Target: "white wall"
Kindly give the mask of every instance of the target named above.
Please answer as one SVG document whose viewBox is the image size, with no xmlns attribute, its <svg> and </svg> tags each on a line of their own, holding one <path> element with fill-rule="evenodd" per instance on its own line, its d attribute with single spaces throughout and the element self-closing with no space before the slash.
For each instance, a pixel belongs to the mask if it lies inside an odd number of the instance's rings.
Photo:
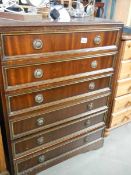
<svg viewBox="0 0 131 175">
<path fill-rule="evenodd" d="M 127 26 L 131 26 L 131 0 L 116 0 L 116 6 L 114 15 L 113 19 L 118 20 L 124 22 L 125 25 Z"/>
</svg>

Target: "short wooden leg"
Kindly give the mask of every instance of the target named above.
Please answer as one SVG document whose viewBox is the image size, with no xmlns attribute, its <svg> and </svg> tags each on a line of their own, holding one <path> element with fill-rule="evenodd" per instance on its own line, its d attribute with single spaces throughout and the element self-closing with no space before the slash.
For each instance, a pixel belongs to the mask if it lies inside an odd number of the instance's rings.
<svg viewBox="0 0 131 175">
<path fill-rule="evenodd" d="M 110 132 L 110 131 L 107 127 L 105 130 L 104 137 L 105 137 L 109 136 Z"/>
</svg>

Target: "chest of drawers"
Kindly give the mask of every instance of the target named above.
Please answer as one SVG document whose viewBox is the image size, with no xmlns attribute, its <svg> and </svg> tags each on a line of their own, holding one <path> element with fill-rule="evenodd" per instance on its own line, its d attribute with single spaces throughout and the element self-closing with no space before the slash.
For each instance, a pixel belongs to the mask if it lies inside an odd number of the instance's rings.
<svg viewBox="0 0 131 175">
<path fill-rule="evenodd" d="M 1 37 L 0 41 L 1 51 L 0 69 L 1 99 L 2 103 L 4 127 L 6 132 L 5 136 L 7 141 L 8 151 L 7 149 L 11 175 L 23 174 L 34 175 L 43 170 L 73 156 L 87 151 L 96 149 L 102 146 L 105 129 L 108 125 L 111 107 L 111 99 L 113 98 L 115 82 L 113 81 L 116 73 L 118 58 L 117 58 L 122 30 L 122 24 L 102 19 L 92 19 L 84 18 L 82 19 L 75 19 L 68 23 L 44 21 L 32 23 L 22 22 L 17 22 L 6 20 L 0 20 L 0 33 Z"/>
<path fill-rule="evenodd" d="M 117 82 L 116 95 L 114 99 L 113 110 L 112 114 L 111 127 L 112 128 L 120 126 L 126 123 L 131 121 L 131 35 L 129 34 L 123 34 L 122 38 L 122 42 L 120 52 L 120 60 L 121 58 L 119 69 L 118 77 Z"/>
</svg>

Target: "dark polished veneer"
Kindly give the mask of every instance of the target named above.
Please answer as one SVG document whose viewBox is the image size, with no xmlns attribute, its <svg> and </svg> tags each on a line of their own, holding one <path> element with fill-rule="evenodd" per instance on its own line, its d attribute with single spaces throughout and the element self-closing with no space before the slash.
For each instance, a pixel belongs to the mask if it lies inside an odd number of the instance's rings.
<svg viewBox="0 0 131 175">
<path fill-rule="evenodd" d="M 117 74 L 117 66 L 119 61 L 118 56 L 121 35 L 123 26 L 121 23 L 108 20 L 93 18 L 83 18 L 79 19 L 73 19 L 69 22 L 53 22 L 49 21 L 29 22 L 24 22 L 0 19 L 0 46 L 1 50 L 0 55 L 0 79 L 1 107 L 3 111 L 2 121 L 4 130 L 5 128 L 4 136 L 7 145 L 6 152 L 8 169 L 11 175 L 33 175 L 71 157 L 84 152 L 100 148 L 103 144 L 105 129 L 108 128 L 112 106 L 112 99 L 114 98 L 116 82 L 115 81 Z"/>
</svg>

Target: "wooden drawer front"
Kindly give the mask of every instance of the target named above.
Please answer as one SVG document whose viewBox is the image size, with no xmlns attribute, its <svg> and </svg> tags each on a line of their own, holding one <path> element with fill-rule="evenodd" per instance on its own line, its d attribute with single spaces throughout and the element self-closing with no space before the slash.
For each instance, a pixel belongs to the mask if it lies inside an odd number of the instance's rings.
<svg viewBox="0 0 131 175">
<path fill-rule="evenodd" d="M 84 134 L 84 135 L 73 140 L 71 140 L 60 145 L 53 149 L 54 148 L 51 148 L 47 150 L 39 152 L 37 155 L 32 155 L 26 158 L 26 160 L 24 160 L 18 163 L 16 161 L 16 165 L 18 169 L 18 171 L 19 173 L 23 171 L 27 170 L 33 167 L 37 166 L 41 164 L 45 164 L 60 156 L 60 155 L 62 156 L 63 154 L 73 150 L 81 146 L 83 146 L 97 139 L 100 139 L 103 135 L 103 128 L 100 129 L 87 134 Z"/>
<path fill-rule="evenodd" d="M 118 112 L 125 109 L 129 107 L 131 107 L 131 94 L 127 94 L 129 95 L 126 95 L 115 98 L 114 108 L 113 112 Z"/>
<path fill-rule="evenodd" d="M 68 159 L 75 156 L 80 154 L 87 153 L 89 151 L 97 150 L 98 149 L 102 147 L 104 142 L 104 139 L 102 138 L 99 139 L 94 141 L 88 144 L 84 144 L 84 145 L 70 151 L 63 154 L 61 155 L 63 156 L 59 156 L 53 159 L 47 163 L 42 164 L 42 163 L 37 166 L 33 167 L 30 169 L 26 171 L 26 175 L 35 175 L 51 167 Z M 25 171 L 21 173 L 18 174 L 21 175 L 25 175 Z M 17 168 L 15 168 L 16 172 L 17 175 Z"/>
<path fill-rule="evenodd" d="M 122 61 L 121 64 L 121 68 L 120 72 L 119 79 L 130 78 L 131 78 L 131 60 L 127 61 Z"/>
<path fill-rule="evenodd" d="M 131 121 L 131 108 L 129 108 L 127 109 L 122 111 L 118 113 L 113 113 L 111 127 L 116 127 L 120 125 L 124 124 L 130 121 Z"/>
<path fill-rule="evenodd" d="M 50 79 L 62 77 L 71 75 L 83 73 L 87 72 L 94 71 L 102 69 L 110 68 L 112 67 L 113 57 L 114 56 L 102 56 L 104 57 L 92 58 L 91 58 L 76 60 L 61 62 L 52 63 L 48 64 L 31 65 L 25 66 L 25 65 L 21 67 L 6 68 L 4 69 L 6 80 L 6 86 L 14 86 L 29 83 L 44 81 Z"/>
<path fill-rule="evenodd" d="M 124 46 L 123 59 L 131 59 L 131 40 L 127 41 L 123 44 L 126 44 Z"/>
<path fill-rule="evenodd" d="M 11 96 L 8 99 L 8 103 L 10 104 L 9 111 L 10 109 L 9 113 L 15 111 L 17 111 L 28 108 L 35 108 L 38 106 L 48 103 L 60 100 L 82 94 L 92 91 L 104 88 L 109 86 L 109 82 L 110 78 L 108 77 L 104 78 L 103 78 L 90 81 L 86 82 L 79 83 L 65 86 L 47 90 L 43 90 L 35 92 L 24 94 L 23 95 Z M 25 112 L 25 110 L 22 111 Z"/>
<path fill-rule="evenodd" d="M 73 119 L 76 119 L 86 115 L 92 111 L 98 108 L 106 106 L 107 104 L 108 97 L 95 97 L 99 99 L 93 99 L 88 102 L 80 103 L 73 106 L 67 107 L 66 108 L 53 111 L 52 112 L 41 115 L 39 115 L 32 117 L 22 119 L 22 118 L 18 120 L 10 121 L 11 135 L 12 138 L 15 138 L 20 137 L 24 135 L 29 135 L 30 133 L 34 133 L 37 131 L 51 127 L 65 122 L 70 121 Z"/>
<path fill-rule="evenodd" d="M 49 146 L 63 142 L 63 140 L 66 140 L 73 137 L 77 136 L 79 134 L 76 132 L 80 131 L 79 133 L 80 135 L 81 130 L 83 130 L 93 125 L 97 124 L 101 122 L 104 122 L 104 119 L 105 113 L 100 113 L 102 114 L 96 114 L 89 116 L 87 116 L 81 119 L 59 126 L 53 129 L 51 129 L 42 133 L 40 133 L 32 137 L 32 136 L 29 137 L 21 140 L 17 142 L 17 140 L 13 145 L 14 150 L 13 148 L 14 153 L 16 156 L 20 154 L 22 154 L 26 152 L 32 152 L 34 148 L 35 149 L 40 148 L 40 147 L 45 148 Z"/>
<path fill-rule="evenodd" d="M 120 80 L 119 79 L 118 84 L 116 96 L 119 96 L 124 95 L 130 93 L 131 93 L 131 78 L 128 79 Z"/>
<path fill-rule="evenodd" d="M 59 33 L 39 34 L 30 34 L 10 35 L 3 35 L 3 40 L 4 54 L 7 56 L 22 55 L 31 54 L 42 53 L 60 51 L 66 51 L 80 49 L 95 47 L 102 46 L 116 45 L 116 39 L 118 31 L 107 31 L 105 32 L 99 31 L 95 32 L 86 32 Z M 17 47 L 13 47 L 17 44 Z"/>
</svg>

